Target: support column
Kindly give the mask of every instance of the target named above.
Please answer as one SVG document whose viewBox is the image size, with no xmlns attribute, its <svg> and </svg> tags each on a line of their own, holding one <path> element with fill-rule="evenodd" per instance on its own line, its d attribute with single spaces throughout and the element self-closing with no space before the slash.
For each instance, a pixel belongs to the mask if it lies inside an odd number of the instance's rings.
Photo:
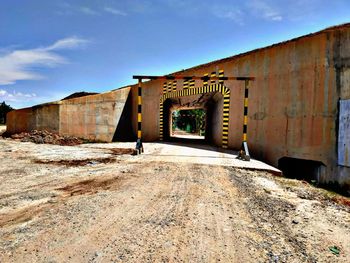
<svg viewBox="0 0 350 263">
<path fill-rule="evenodd" d="M 143 80 L 139 79 L 138 84 L 138 111 L 137 118 L 138 116 L 137 134 L 137 138 L 136 149 L 139 155 L 140 154 L 144 152 L 144 150 L 142 142 L 142 81 Z"/>
<path fill-rule="evenodd" d="M 250 156 L 247 141 L 247 133 L 248 125 L 247 127 L 248 121 L 248 106 L 249 88 L 249 84 L 250 84 L 249 80 L 245 80 L 245 84 L 244 101 L 244 110 L 243 127 L 243 131 L 242 146 L 238 156 L 239 159 L 244 159 L 242 160 L 250 161 Z"/>
</svg>

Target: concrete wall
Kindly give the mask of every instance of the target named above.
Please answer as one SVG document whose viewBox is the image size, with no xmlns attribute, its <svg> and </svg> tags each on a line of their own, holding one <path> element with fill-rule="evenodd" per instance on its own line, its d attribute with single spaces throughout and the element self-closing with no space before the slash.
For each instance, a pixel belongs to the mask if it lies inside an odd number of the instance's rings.
<svg viewBox="0 0 350 263">
<path fill-rule="evenodd" d="M 7 131 L 11 134 L 37 129 L 40 130 L 46 130 L 63 135 L 69 135 L 87 139 L 107 142 L 111 142 L 115 134 L 118 123 L 130 92 L 130 87 L 121 89 L 105 93 L 66 100 L 55 103 L 50 103 L 29 108 L 13 111 L 7 114 L 8 120 Z"/>
<path fill-rule="evenodd" d="M 33 129 L 42 130 L 47 130 L 54 133 L 59 133 L 60 125 L 59 115 L 59 111 L 60 105 L 58 104 L 52 104 L 48 105 L 38 106 L 32 108 L 33 110 L 32 117 L 33 121 L 32 126 L 33 124 Z"/>
<path fill-rule="evenodd" d="M 7 114 L 7 132 L 11 134 L 29 131 L 32 129 L 32 108 L 26 108 L 18 110 L 12 111 Z"/>
<path fill-rule="evenodd" d="M 224 69 L 226 75 L 235 76 L 255 76 L 257 80 L 252 83 L 250 91 L 248 135 L 251 149 L 256 156 L 276 165 L 279 157 L 286 156 L 293 156 L 299 158 L 319 160 L 328 163 L 335 149 L 335 119 L 337 115 L 337 103 L 336 80 L 333 59 L 333 37 L 331 33 L 325 33 L 303 38 L 274 47 L 251 53 L 181 72 L 185 75 L 201 75 L 215 70 Z M 148 113 L 144 116 L 143 124 L 144 140 L 149 141 L 158 139 L 159 99 L 162 92 L 162 83 L 158 81 L 152 81 L 144 84 L 143 93 L 143 110 Z M 238 81 L 230 81 L 225 83 L 231 90 L 229 147 L 237 149 L 241 146 L 243 115 L 243 83 Z M 132 91 L 135 102 L 133 112 L 136 117 L 136 104 L 137 90 L 135 86 Z M 136 131 L 136 118 L 133 118 L 134 126 Z M 197 81 L 196 86 L 200 86 L 201 82 Z"/>
<path fill-rule="evenodd" d="M 337 35 L 338 41 L 336 47 L 339 53 L 338 59 L 336 61 L 336 68 L 338 73 L 337 84 L 337 90 L 340 90 L 340 99 L 345 100 L 350 100 L 350 30 L 344 29 L 343 30 L 339 30 Z M 350 190 L 350 167 L 347 165 L 339 165 L 337 168 L 337 173 L 336 181 L 342 185 L 348 185 Z M 350 148 L 349 139 L 350 130 L 344 131 L 339 130 L 339 144 L 344 139 L 343 136 L 347 137 L 347 141 L 345 139 L 343 151 L 338 152 L 345 156 L 338 156 L 338 160 L 346 159 L 346 154 L 350 152 Z M 344 116 L 339 116 L 339 121 L 343 121 L 343 123 L 339 123 L 339 128 L 349 127 L 349 119 L 344 119 L 345 113 Z M 348 117 L 350 112 L 347 112 Z M 340 148 L 337 150 L 341 150 Z"/>
<path fill-rule="evenodd" d="M 223 120 L 222 116 L 223 112 L 223 98 L 222 94 L 216 93 L 213 98 L 213 102 L 212 106 L 210 110 L 212 111 L 210 115 L 211 115 L 211 138 L 209 138 L 212 143 L 217 146 L 222 146 L 222 136 Z"/>
<path fill-rule="evenodd" d="M 241 55 L 199 66 L 179 73 L 185 75 L 200 75 L 221 69 L 225 69 L 225 75 L 234 76 L 252 76 L 256 77 L 250 88 L 249 106 L 248 139 L 251 155 L 277 166 L 279 158 L 286 157 L 318 161 L 323 163 L 326 167 L 325 172 L 320 174 L 319 180 L 324 182 L 341 180 L 337 165 L 337 135 L 338 103 L 340 96 L 347 99 L 350 95 L 350 72 L 348 66 L 340 69 L 337 63 L 349 65 L 350 59 L 349 51 L 350 27 L 346 27 L 333 29 Z M 143 107 L 148 109 L 143 121 L 143 137 L 145 141 L 158 140 L 159 116 L 159 99 L 162 92 L 162 81 L 151 81 L 144 84 L 143 95 Z M 240 149 L 242 135 L 244 86 L 242 82 L 234 81 L 226 81 L 225 85 L 231 89 L 231 96 L 229 132 L 229 148 Z M 134 99 L 133 118 L 133 126 L 136 133 L 136 104 L 137 90 L 135 85 L 132 90 L 132 95 Z M 214 134 L 214 140 L 217 145 L 220 135 Z M 202 86 L 202 81 L 196 81 L 196 86 Z M 221 109 L 216 108 L 214 112 L 221 113 Z M 346 172 L 345 178 L 350 178 L 350 173 Z M 177 85 L 182 86 L 180 80 Z"/>
<path fill-rule="evenodd" d="M 63 101 L 60 106 L 60 134 L 67 135 L 71 135 L 86 139 L 99 141 L 112 142 L 113 138 L 115 132 L 121 115 L 129 94 L 131 88 L 122 89 L 106 93 L 76 98 Z"/>
<path fill-rule="evenodd" d="M 27 108 L 9 112 L 7 116 L 7 130 L 10 134 L 30 131 L 35 129 L 40 130 L 47 130 L 55 133 L 59 133 L 59 104 L 52 103 L 54 104 L 49 104 L 36 106 L 31 108 Z"/>
</svg>

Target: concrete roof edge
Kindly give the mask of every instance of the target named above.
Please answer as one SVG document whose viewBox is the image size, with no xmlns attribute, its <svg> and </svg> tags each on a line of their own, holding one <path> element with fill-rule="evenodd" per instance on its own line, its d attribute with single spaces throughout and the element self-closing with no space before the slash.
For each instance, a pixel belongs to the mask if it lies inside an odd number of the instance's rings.
<svg viewBox="0 0 350 263">
<path fill-rule="evenodd" d="M 45 106 L 56 105 L 60 105 L 64 102 L 74 100 L 78 98 L 71 98 L 72 99 L 61 100 L 50 102 L 43 103 L 34 105 L 30 107 L 16 109 L 14 110 L 19 110 L 32 108 L 36 108 Z M 130 87 L 134 85 L 128 85 L 123 87 L 111 90 L 96 94 L 84 96 L 85 97 L 95 96 L 112 92 L 117 91 L 121 89 L 132 88 Z M 77 97 L 80 98 L 82 97 Z"/>
<path fill-rule="evenodd" d="M 55 105 L 59 105 L 63 103 L 60 101 L 52 101 L 54 102 L 49 102 L 40 104 L 34 105 L 30 107 L 27 108 L 32 108 L 44 106 Z"/>
<path fill-rule="evenodd" d="M 135 85 L 137 84 L 131 84 L 129 85 L 124 86 L 114 89 L 113 89 L 109 91 L 103 92 L 106 93 L 116 91 L 123 89 L 130 88 Z"/>
<path fill-rule="evenodd" d="M 329 27 L 316 32 L 311 33 L 294 38 L 284 41 L 280 42 L 267 46 L 248 51 L 224 58 L 215 60 L 210 62 L 191 67 L 186 69 L 167 74 L 168 75 L 176 74 L 184 72 L 184 71 L 193 70 L 209 66 L 217 63 L 224 62 L 251 54 L 261 51 L 284 45 L 293 42 L 306 38 L 311 37 L 322 34 L 327 32 L 345 28 L 350 28 L 350 23 L 344 23 L 342 24 L 341 24 Z"/>
</svg>

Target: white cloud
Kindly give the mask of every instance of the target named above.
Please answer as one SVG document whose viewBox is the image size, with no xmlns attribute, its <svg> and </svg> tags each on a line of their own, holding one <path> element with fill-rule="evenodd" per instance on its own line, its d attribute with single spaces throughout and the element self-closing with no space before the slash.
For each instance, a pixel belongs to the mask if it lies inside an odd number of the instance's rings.
<svg viewBox="0 0 350 263">
<path fill-rule="evenodd" d="M 32 99 L 37 97 L 38 96 L 34 93 L 25 93 L 13 91 L 11 92 L 5 91 L 7 90 L 0 89 L 0 101 L 12 102 L 16 102 L 31 101 Z"/>
<path fill-rule="evenodd" d="M 58 4 L 58 10 L 55 11 L 56 14 L 61 15 L 67 15 L 82 14 L 90 16 L 98 16 L 102 14 L 103 12 L 111 14 L 118 16 L 126 16 L 129 15 L 125 12 L 119 9 L 117 9 L 113 7 L 107 6 L 103 8 L 104 7 L 97 7 L 93 8 L 89 6 L 78 6 L 70 4 L 65 2 L 62 2 Z"/>
<path fill-rule="evenodd" d="M 43 76 L 32 71 L 33 67 L 52 67 L 68 62 L 65 58 L 59 55 L 54 52 L 55 50 L 64 49 L 69 49 L 79 47 L 87 42 L 86 40 L 75 37 L 68 38 L 62 39 L 47 47 L 43 47 L 34 49 L 22 50 L 16 50 L 2 54 L 0 56 L 0 85 L 6 85 L 15 84 L 19 80 L 34 80 L 43 78 Z"/>
<path fill-rule="evenodd" d="M 49 50 L 68 49 L 76 48 L 81 46 L 84 45 L 90 41 L 76 37 L 69 37 L 71 38 L 67 38 L 59 40 L 52 45 L 44 49 Z"/>
<path fill-rule="evenodd" d="M 226 8 L 219 8 L 217 7 L 213 9 L 213 14 L 217 17 L 219 18 L 232 20 L 238 24 L 241 25 L 245 24 L 244 23 L 243 17 L 244 17 L 243 13 L 240 9 L 234 8 L 236 9 Z"/>
<path fill-rule="evenodd" d="M 252 1 L 248 2 L 248 8 L 250 8 L 251 9 L 253 14 L 258 17 L 262 17 L 264 19 L 272 21 L 279 21 L 283 20 L 283 17 L 280 12 L 266 1 L 262 0 L 250 0 Z"/>
<path fill-rule="evenodd" d="M 99 12 L 98 12 L 94 10 L 89 7 L 83 6 L 84 7 L 80 7 L 79 10 L 81 12 L 87 15 L 99 15 Z"/>
<path fill-rule="evenodd" d="M 127 16 L 127 13 L 124 12 L 120 10 L 110 7 L 105 7 L 104 10 L 105 11 L 114 15 L 123 16 Z"/>
</svg>

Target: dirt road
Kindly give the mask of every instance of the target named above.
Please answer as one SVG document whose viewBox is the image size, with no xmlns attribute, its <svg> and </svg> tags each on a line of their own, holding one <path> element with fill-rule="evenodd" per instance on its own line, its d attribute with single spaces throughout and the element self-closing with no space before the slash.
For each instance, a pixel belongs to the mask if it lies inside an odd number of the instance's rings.
<svg viewBox="0 0 350 263">
<path fill-rule="evenodd" d="M 187 162 L 179 162 L 172 156 L 173 162 L 154 160 L 151 154 L 142 156 L 116 155 L 110 149 L 114 144 L 66 147 L 51 145 L 37 145 L 0 139 L 0 262 L 350 262 L 350 213 L 349 208 L 332 201 L 325 192 L 298 181 L 277 177 L 265 172 L 249 171 L 228 166 L 202 164 Z M 335 256 L 330 250 L 334 245 L 341 251 Z"/>
</svg>

